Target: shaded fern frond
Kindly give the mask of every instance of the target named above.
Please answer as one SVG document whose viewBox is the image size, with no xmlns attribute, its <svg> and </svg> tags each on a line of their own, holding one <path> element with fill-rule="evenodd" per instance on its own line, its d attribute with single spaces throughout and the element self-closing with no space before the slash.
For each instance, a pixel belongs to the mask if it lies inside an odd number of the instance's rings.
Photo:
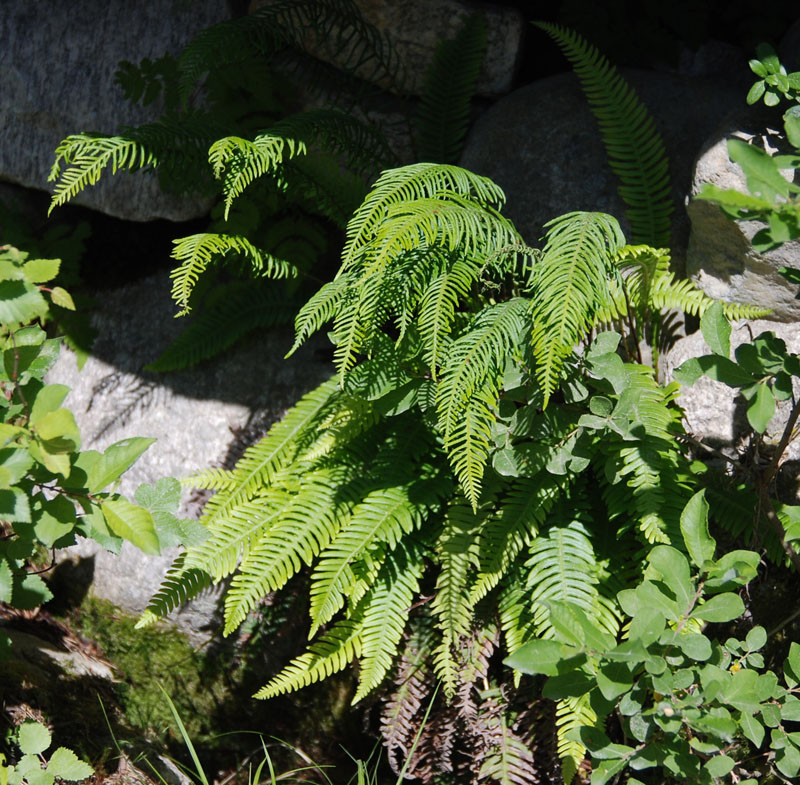
<svg viewBox="0 0 800 785">
<path fill-rule="evenodd" d="M 670 245 L 671 215 L 674 210 L 667 157 L 663 141 L 649 112 L 617 70 L 598 50 L 573 31 L 552 23 L 534 22 L 536 26 L 543 30 L 556 42 L 573 65 L 601 131 L 610 167 L 620 180 L 619 193 L 627 207 L 626 213 L 633 229 L 633 242 L 661 246 Z"/>
<path fill-rule="evenodd" d="M 489 697 L 482 708 L 481 727 L 483 734 L 483 744 L 487 749 L 477 776 L 479 781 L 488 777 L 501 785 L 539 785 L 540 779 L 535 767 L 533 753 L 512 728 L 508 707 L 505 702 Z"/>
<path fill-rule="evenodd" d="M 254 330 L 290 323 L 296 311 L 297 302 L 278 287 L 250 282 L 237 281 L 217 287 L 214 292 L 212 301 L 205 304 L 194 320 L 164 351 L 155 361 L 145 366 L 146 370 L 161 372 L 177 370 L 196 365 L 210 358 L 217 356 L 240 339 Z"/>
<path fill-rule="evenodd" d="M 608 301 L 608 281 L 612 258 L 626 242 L 615 218 L 602 213 L 573 212 L 549 221 L 546 246 L 541 259 L 534 268 L 531 313 L 533 324 L 531 336 L 534 355 L 537 363 L 536 374 L 543 392 L 545 408 L 560 379 L 564 361 L 594 321 L 598 309 Z"/>
<path fill-rule="evenodd" d="M 361 654 L 362 619 L 357 617 L 339 621 L 322 635 L 319 639 L 310 645 L 307 652 L 294 660 L 267 684 L 254 694 L 254 698 L 265 699 L 300 689 L 342 670 Z"/>
<path fill-rule="evenodd" d="M 184 50 L 179 60 L 181 97 L 185 102 L 212 63 L 218 67 L 248 60 L 254 57 L 272 58 L 288 46 L 296 50 L 307 50 L 312 47 L 319 56 L 332 62 L 341 70 L 373 84 L 399 89 L 400 69 L 396 55 L 388 39 L 364 20 L 357 8 L 350 0 L 273 0 L 245 17 L 220 23 L 198 34 Z"/>
<path fill-rule="evenodd" d="M 417 112 L 417 125 L 415 138 L 417 157 L 421 160 L 452 164 L 458 161 L 468 126 L 470 102 L 474 94 L 482 62 L 485 54 L 487 29 L 486 22 L 482 15 L 474 14 L 469 17 L 453 39 L 442 41 L 437 45 Z"/>
<path fill-rule="evenodd" d="M 456 692 L 460 663 L 457 654 L 461 637 L 468 633 L 472 619 L 473 606 L 469 600 L 469 584 L 477 559 L 475 543 L 478 530 L 483 516 L 474 512 L 467 506 L 456 501 L 447 510 L 444 529 L 437 545 L 437 556 L 440 566 L 432 608 L 442 636 L 434 654 L 434 665 L 436 674 L 442 681 L 446 695 L 451 698 Z"/>
<path fill-rule="evenodd" d="M 159 590 L 152 597 L 136 625 L 137 629 L 147 626 L 165 618 L 173 611 L 198 595 L 212 584 L 211 576 L 203 570 L 185 567 L 185 560 L 186 552 L 177 557 L 162 580 Z"/>
<path fill-rule="evenodd" d="M 276 258 L 272 255 L 257 248 L 244 236 L 212 233 L 200 233 L 175 240 L 171 256 L 181 264 L 171 272 L 172 283 L 172 296 L 181 311 L 176 315 L 181 316 L 190 312 L 190 298 L 199 277 L 210 264 L 228 259 L 246 262 L 255 277 L 285 278 L 298 276 L 298 269 L 290 262 Z"/>
</svg>

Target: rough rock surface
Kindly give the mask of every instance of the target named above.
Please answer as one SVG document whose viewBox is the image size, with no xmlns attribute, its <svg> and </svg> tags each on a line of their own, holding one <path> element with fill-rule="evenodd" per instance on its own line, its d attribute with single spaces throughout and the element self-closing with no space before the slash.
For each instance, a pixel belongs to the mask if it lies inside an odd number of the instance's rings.
<svg viewBox="0 0 800 785">
<path fill-rule="evenodd" d="M 520 50 L 524 21 L 522 15 L 514 9 L 458 0 L 406 0 L 402 3 L 389 0 L 355 0 L 365 19 L 381 31 L 389 34 L 407 74 L 407 87 L 413 94 L 420 94 L 424 86 L 424 79 L 439 40 L 454 37 L 468 16 L 476 12 L 484 13 L 487 23 L 487 49 L 477 86 L 477 94 L 484 96 L 495 96 L 505 94 L 510 88 Z"/>
<path fill-rule="evenodd" d="M 723 300 L 750 303 L 773 309 L 770 319 L 792 321 L 800 318 L 800 301 L 795 299 L 796 288 L 776 272 L 781 266 L 800 267 L 800 241 L 795 240 L 767 253 L 759 253 L 752 248 L 751 239 L 764 226 L 758 221 L 730 221 L 715 204 L 702 200 L 692 200 L 686 209 L 692 225 L 687 255 L 687 272 L 698 285 L 711 296 Z M 751 139 L 759 125 L 759 120 L 727 121 L 711 138 L 697 161 L 691 191 L 694 197 L 705 183 L 746 192 L 746 181 L 741 167 L 730 160 L 727 151 L 727 139 L 732 136 Z M 774 134 L 759 134 L 768 149 L 773 151 L 781 139 Z"/>
<path fill-rule="evenodd" d="M 602 140 L 577 79 L 572 73 L 545 78 L 514 92 L 499 101 L 473 126 L 460 164 L 493 179 L 505 190 L 508 202 L 504 212 L 511 217 L 527 241 L 534 244 L 542 235 L 544 223 L 566 212 L 577 210 L 599 210 L 622 218 L 625 208 L 617 193 L 616 180 L 608 166 Z M 682 206 L 691 188 L 693 164 L 702 144 L 723 116 L 741 101 L 741 94 L 718 80 L 622 69 L 623 73 L 651 112 L 661 132 L 670 161 L 673 192 L 678 208 L 674 217 L 672 249 L 679 264 L 688 239 L 688 223 Z M 622 224 L 629 237 L 627 221 Z"/>
<path fill-rule="evenodd" d="M 120 59 L 137 63 L 146 58 L 155 59 L 166 53 L 177 54 L 196 32 L 230 16 L 229 5 L 221 0 L 154 0 L 133 4 L 124 0 L 110 0 L 81 7 L 58 0 L 4 0 L 0 5 L 0 78 L 0 135 L 6 142 L 0 146 L 0 178 L 34 188 L 50 190 L 47 178 L 58 143 L 69 134 L 93 131 L 113 134 L 122 125 L 136 125 L 153 120 L 159 113 L 158 104 L 145 108 L 132 105 L 113 81 Z M 207 212 L 207 203 L 165 195 L 160 191 L 155 177 L 146 174 L 113 176 L 104 176 L 98 186 L 88 188 L 74 201 L 117 217 L 140 221 L 158 218 L 185 220 Z"/>
<path fill-rule="evenodd" d="M 741 401 L 737 401 L 737 391 L 720 382 L 701 377 L 692 387 L 682 389 L 678 402 L 684 410 L 688 432 L 710 446 L 719 449 L 731 448 L 749 429 L 746 417 L 746 407 Z M 749 342 L 763 332 L 772 331 L 785 342 L 789 353 L 800 353 L 800 324 L 784 324 L 766 320 L 754 320 L 733 325 L 731 333 L 731 345 L 732 351 L 741 344 Z M 667 382 L 673 381 L 675 369 L 688 359 L 711 353 L 699 331 L 677 341 L 675 345 L 661 357 L 661 365 Z M 791 400 L 778 403 L 777 412 L 765 435 L 765 441 L 769 444 L 777 444 L 787 421 L 791 408 Z M 800 444 L 796 441 L 789 446 L 788 457 L 792 460 L 800 459 Z M 800 386 L 795 382 L 796 394 L 800 393 Z"/>
<path fill-rule="evenodd" d="M 47 381 L 66 384 L 72 389 L 65 402 L 74 412 L 83 436 L 83 447 L 102 450 L 116 441 L 133 436 L 157 437 L 157 441 L 122 478 L 119 491 L 132 497 L 138 485 L 169 476 L 180 477 L 210 466 L 229 465 L 299 398 L 330 375 L 332 367 L 318 356 L 325 342 L 313 342 L 288 361 L 283 358 L 291 343 L 291 328 L 275 329 L 209 363 L 184 371 L 163 375 L 149 374 L 138 369 L 156 357 L 182 327 L 170 298 L 170 280 L 161 273 L 124 288 L 101 295 L 101 306 L 92 319 L 99 333 L 90 358 L 80 373 L 74 355 L 64 350 Z M 126 543 L 120 557 L 103 550 L 89 540 L 66 551 L 66 558 L 81 559 L 93 571 L 92 592 L 132 613 L 138 613 L 146 606 L 177 551 L 154 557 L 145 555 Z M 218 597 L 212 591 L 177 613 L 176 624 L 196 635 L 208 624 L 216 609 Z M 200 504 L 187 497 L 182 510 L 184 515 L 197 514 Z"/>
</svg>

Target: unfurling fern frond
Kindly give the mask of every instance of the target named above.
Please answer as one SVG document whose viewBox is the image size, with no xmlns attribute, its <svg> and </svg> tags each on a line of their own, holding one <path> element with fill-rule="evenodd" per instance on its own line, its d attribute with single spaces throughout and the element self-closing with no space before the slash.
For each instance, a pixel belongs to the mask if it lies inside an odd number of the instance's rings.
<svg viewBox="0 0 800 785">
<path fill-rule="evenodd" d="M 545 408 L 560 379 L 564 361 L 592 324 L 600 307 L 608 302 L 608 281 L 612 268 L 612 259 L 625 242 L 617 220 L 610 216 L 600 213 L 574 212 L 548 222 L 547 242 L 541 259 L 534 269 L 531 305 L 532 331 L 531 335 L 533 351 L 537 364 L 536 374 L 543 392 Z"/>
<path fill-rule="evenodd" d="M 633 242 L 661 246 L 670 245 L 670 217 L 674 209 L 667 158 L 663 142 L 647 109 L 617 70 L 599 51 L 574 32 L 550 23 L 534 22 L 556 42 L 573 65 L 601 131 L 610 167 L 620 180 L 619 193 L 627 207 L 627 213 L 633 232 Z"/>
<path fill-rule="evenodd" d="M 172 296 L 181 311 L 176 316 L 182 316 L 190 312 L 190 298 L 199 277 L 209 265 L 217 261 L 235 260 L 244 262 L 251 270 L 254 277 L 284 278 L 298 276 L 298 270 L 292 263 L 282 259 L 277 259 L 273 255 L 259 249 L 243 236 L 212 233 L 200 233 L 175 240 L 171 256 L 181 264 L 170 273 L 173 283 Z"/>
<path fill-rule="evenodd" d="M 474 94 L 483 58 L 485 54 L 487 29 L 485 19 L 479 14 L 471 15 L 453 39 L 440 42 L 437 46 L 428 74 L 417 114 L 416 134 L 415 138 L 417 157 L 421 160 L 450 164 L 456 163 L 460 155 L 468 125 L 470 102 Z"/>
<path fill-rule="evenodd" d="M 160 372 L 177 370 L 193 366 L 219 354 L 252 331 L 290 323 L 297 310 L 298 302 L 275 285 L 236 281 L 218 287 L 211 298 L 189 324 L 155 361 L 147 365 L 144 369 Z"/>
</svg>

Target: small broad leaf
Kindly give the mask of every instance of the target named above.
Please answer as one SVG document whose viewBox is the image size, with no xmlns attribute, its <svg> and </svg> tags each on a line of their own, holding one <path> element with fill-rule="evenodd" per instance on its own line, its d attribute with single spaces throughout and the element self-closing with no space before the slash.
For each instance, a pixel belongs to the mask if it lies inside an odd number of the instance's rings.
<svg viewBox="0 0 800 785">
<path fill-rule="evenodd" d="M 681 531 L 690 556 L 695 566 L 702 569 L 704 564 L 712 559 L 716 548 L 716 541 L 709 535 L 708 522 L 708 504 L 705 498 L 705 492 L 701 490 L 695 494 L 689 501 L 682 512 L 680 520 Z"/>
<path fill-rule="evenodd" d="M 688 612 L 694 599 L 695 590 L 691 580 L 688 561 L 684 555 L 670 546 L 655 546 L 648 556 L 649 565 L 645 574 L 646 579 L 652 580 L 658 578 L 665 583 L 674 594 L 680 614 L 684 614 Z"/>
<path fill-rule="evenodd" d="M 113 532 L 127 540 L 147 554 L 157 554 L 161 551 L 156 533 L 153 518 L 150 512 L 133 504 L 124 498 L 106 500 L 101 506 L 109 527 Z"/>
<path fill-rule="evenodd" d="M 757 651 L 765 645 L 767 640 L 767 633 L 763 626 L 754 626 L 748 633 L 745 640 L 746 645 L 749 652 Z"/>
<path fill-rule="evenodd" d="M 741 387 L 754 384 L 758 379 L 731 360 L 720 355 L 707 355 L 697 358 L 691 358 L 682 363 L 673 373 L 675 380 L 686 386 L 691 386 L 703 375 L 715 381 L 719 381 L 731 387 Z"/>
<path fill-rule="evenodd" d="M 42 419 L 47 414 L 56 410 L 60 407 L 70 390 L 66 385 L 56 384 L 49 384 L 40 389 L 32 403 L 29 424 L 35 427 Z"/>
<path fill-rule="evenodd" d="M 44 283 L 49 281 L 57 276 L 60 268 L 61 261 L 58 259 L 32 259 L 24 263 L 22 268 L 24 273 L 29 280 L 34 283 Z"/>
<path fill-rule="evenodd" d="M 59 747 L 53 753 L 47 765 L 47 772 L 52 774 L 61 779 L 69 781 L 76 782 L 90 777 L 94 772 L 93 768 L 87 763 L 79 759 L 74 752 L 64 747 Z"/>
<path fill-rule="evenodd" d="M 761 722 L 753 715 L 747 712 L 742 712 L 740 720 L 740 725 L 745 736 L 759 749 L 764 739 L 765 731 Z"/>
<path fill-rule="evenodd" d="M 786 683 L 789 688 L 794 688 L 800 684 L 800 645 L 796 642 L 791 642 L 789 653 L 785 660 L 783 668 L 784 672 L 784 676 Z"/>
<path fill-rule="evenodd" d="M 760 556 L 756 552 L 744 550 L 730 551 L 716 561 L 711 569 L 705 583 L 704 588 L 707 593 L 715 593 L 723 591 L 727 591 L 747 583 L 757 575 L 757 569 L 760 562 Z"/>
<path fill-rule="evenodd" d="M 719 623 L 730 621 L 739 617 L 744 613 L 744 604 L 739 596 L 729 592 L 711 597 L 706 603 L 695 608 L 691 617 L 702 619 L 709 622 Z"/>
<path fill-rule="evenodd" d="M 0 603 L 11 603 L 13 584 L 13 576 L 11 568 L 9 564 L 4 558 L 0 558 Z"/>
<path fill-rule="evenodd" d="M 118 442 L 108 447 L 100 458 L 95 461 L 88 471 L 88 487 L 90 494 L 98 493 L 120 477 L 141 455 L 146 449 L 156 441 L 154 438 L 132 437 Z"/>
<path fill-rule="evenodd" d="M 696 661 L 703 662 L 709 659 L 712 653 L 711 641 L 705 635 L 690 632 L 681 634 L 676 637 L 675 642 L 684 654 L 691 659 Z"/>
<path fill-rule="evenodd" d="M 19 727 L 18 736 L 18 744 L 20 749 L 24 754 L 37 755 L 43 752 L 50 746 L 51 740 L 51 733 L 44 725 L 38 722 L 26 721 Z"/>
<path fill-rule="evenodd" d="M 784 121 L 784 126 L 787 138 L 791 145 L 796 148 L 800 148 L 800 106 L 796 105 L 791 107 L 785 112 L 783 117 Z"/>
<path fill-rule="evenodd" d="M 758 385 L 757 392 L 747 410 L 747 418 L 750 424 L 757 433 L 764 433 L 775 412 L 775 406 L 776 406 L 774 394 L 767 384 L 762 383 Z"/>
<path fill-rule="evenodd" d="M 59 286 L 52 288 L 50 293 L 53 304 L 68 310 L 74 311 L 76 310 L 74 302 L 72 297 L 68 291 Z"/>
<path fill-rule="evenodd" d="M 728 358 L 730 354 L 730 339 L 731 327 L 725 315 L 722 303 L 716 300 L 702 315 L 700 324 L 703 337 L 713 353 Z"/>
<path fill-rule="evenodd" d="M 728 774 L 733 768 L 735 763 L 733 759 L 727 755 L 717 755 L 710 759 L 705 763 L 704 767 L 711 777 L 722 777 Z"/>
<path fill-rule="evenodd" d="M 0 489 L 0 520 L 5 520 L 10 522 L 29 523 L 31 520 L 31 514 L 28 495 L 19 488 L 14 487 L 6 489 Z"/>
<path fill-rule="evenodd" d="M 575 656 L 581 651 L 577 648 L 557 641 L 543 639 L 535 639 L 528 642 L 514 652 L 503 661 L 505 665 L 523 673 L 556 676 L 559 672 L 558 664 Z"/>
<path fill-rule="evenodd" d="M 37 424 L 36 429 L 37 435 L 41 440 L 46 451 L 51 454 L 71 452 L 79 449 L 81 441 L 80 432 L 72 412 L 68 409 L 57 409 L 57 410 L 46 413 Z"/>
</svg>

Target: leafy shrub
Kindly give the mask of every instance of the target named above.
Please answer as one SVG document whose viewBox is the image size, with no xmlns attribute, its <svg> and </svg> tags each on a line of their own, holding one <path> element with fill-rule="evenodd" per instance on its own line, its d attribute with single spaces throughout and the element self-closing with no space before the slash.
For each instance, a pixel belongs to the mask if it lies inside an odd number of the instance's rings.
<svg viewBox="0 0 800 785">
<path fill-rule="evenodd" d="M 22 755 L 15 764 L 6 766 L 4 756 L 0 754 L 0 781 L 5 785 L 54 785 L 56 779 L 75 782 L 83 780 L 94 774 L 91 766 L 78 758 L 72 751 L 64 747 L 57 748 L 50 755 L 48 760 L 43 759 L 43 755 L 51 745 L 51 734 L 47 727 L 38 722 L 27 721 L 15 730 L 14 739 Z"/>
</svg>

